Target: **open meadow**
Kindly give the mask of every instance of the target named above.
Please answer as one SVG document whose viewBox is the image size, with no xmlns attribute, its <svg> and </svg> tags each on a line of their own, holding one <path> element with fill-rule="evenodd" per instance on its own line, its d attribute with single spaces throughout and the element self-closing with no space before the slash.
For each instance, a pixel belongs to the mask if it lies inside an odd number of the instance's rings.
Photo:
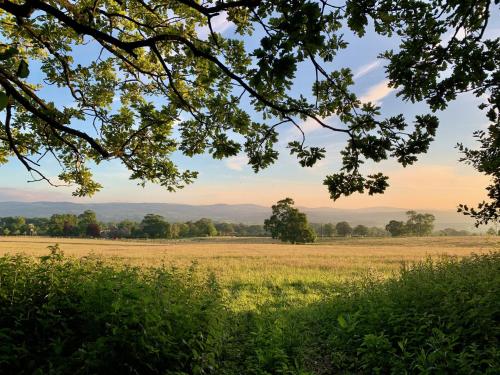
<svg viewBox="0 0 500 375">
<path fill-rule="evenodd" d="M 193 265 L 201 274 L 214 273 L 223 290 L 227 305 L 236 310 L 252 310 L 264 304 L 284 307 L 296 303 L 300 304 L 313 302 L 337 292 L 337 288 L 347 283 L 357 282 L 367 278 L 384 279 L 398 273 L 403 264 L 407 265 L 427 258 L 464 257 L 472 253 L 481 254 L 500 249 L 500 240 L 494 236 L 471 236 L 467 237 L 356 238 L 336 238 L 307 245 L 293 245 L 280 243 L 267 238 L 204 238 L 178 241 L 102 240 L 37 237 L 0 237 L 0 255 L 20 253 L 37 256 L 48 255 L 48 246 L 58 243 L 64 254 L 71 257 L 98 256 L 113 264 L 145 267 L 172 266 L 184 269 Z"/>
</svg>

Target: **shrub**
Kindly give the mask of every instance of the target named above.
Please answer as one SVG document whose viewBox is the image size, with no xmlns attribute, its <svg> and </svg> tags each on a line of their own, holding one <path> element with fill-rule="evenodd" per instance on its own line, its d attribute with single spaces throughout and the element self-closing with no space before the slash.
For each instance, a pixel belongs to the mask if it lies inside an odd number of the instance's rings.
<svg viewBox="0 0 500 375">
<path fill-rule="evenodd" d="M 0 374 L 215 374 L 220 375 L 247 374 L 260 375 L 281 374 L 296 375 L 329 374 L 402 374 L 406 373 L 441 374 L 497 374 L 500 368 L 500 253 L 458 259 L 446 258 L 436 263 L 430 259 L 402 269 L 399 276 L 385 281 L 368 278 L 361 284 L 337 285 L 331 297 L 315 304 L 298 306 L 287 300 L 251 311 L 235 312 L 225 308 L 219 287 L 212 276 L 202 277 L 194 268 L 184 271 L 164 268 L 146 269 L 113 266 L 93 257 L 78 260 L 66 257 L 54 246 L 51 254 L 38 260 L 23 256 L 4 256 L 0 258 Z"/>
<path fill-rule="evenodd" d="M 4 256 L 0 258 L 0 374 L 160 374 L 202 374 L 215 369 L 219 347 L 219 319 L 221 308 L 218 287 L 212 277 L 202 281 L 193 270 L 182 272 L 164 268 L 147 270 L 129 267 L 117 267 L 104 264 L 96 258 L 70 259 L 61 254 L 57 247 L 53 247 L 51 256 L 43 257 L 39 262 L 24 256 Z"/>
<path fill-rule="evenodd" d="M 322 355 L 327 357 L 332 372 L 401 374 L 406 373 L 491 374 L 500 372 L 500 253 L 489 254 L 462 259 L 446 259 L 436 264 L 429 260 L 402 270 L 399 277 L 380 283 L 370 281 L 351 296 L 343 297 L 317 308 L 314 320 L 321 323 L 321 330 L 313 321 L 310 325 L 311 335 L 314 340 L 307 345 L 312 348 L 323 348 Z"/>
</svg>

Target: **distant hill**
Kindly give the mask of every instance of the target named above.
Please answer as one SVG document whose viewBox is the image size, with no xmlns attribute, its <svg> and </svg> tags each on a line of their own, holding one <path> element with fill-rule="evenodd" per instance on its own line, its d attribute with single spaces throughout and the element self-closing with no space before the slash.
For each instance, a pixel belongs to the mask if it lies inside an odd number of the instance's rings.
<svg viewBox="0 0 500 375">
<path fill-rule="evenodd" d="M 162 215 L 169 221 L 176 222 L 195 220 L 205 217 L 218 222 L 230 222 L 250 224 L 261 224 L 270 214 L 270 208 L 251 204 L 239 204 L 231 205 L 225 204 L 203 205 L 172 204 L 168 203 L 92 203 L 50 202 L 0 202 L 0 216 L 48 217 L 56 213 L 67 213 L 78 214 L 88 209 L 95 211 L 99 219 L 103 221 L 117 221 L 125 219 L 140 221 L 146 214 L 151 213 Z M 400 208 L 381 207 L 358 209 L 314 208 L 300 207 L 308 216 L 310 222 L 322 223 L 343 221 L 347 221 L 353 224 L 362 224 L 370 226 L 383 226 L 393 219 L 398 220 L 404 220 L 406 209 Z M 473 221 L 457 213 L 453 210 L 420 210 L 432 213 L 436 216 L 436 229 L 451 227 L 457 229 L 464 229 L 473 230 Z"/>
</svg>

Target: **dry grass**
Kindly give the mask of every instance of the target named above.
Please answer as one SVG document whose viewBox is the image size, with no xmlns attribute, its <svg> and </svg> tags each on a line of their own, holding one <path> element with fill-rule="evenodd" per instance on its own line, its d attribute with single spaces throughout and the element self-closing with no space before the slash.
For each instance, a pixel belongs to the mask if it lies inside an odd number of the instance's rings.
<svg viewBox="0 0 500 375">
<path fill-rule="evenodd" d="M 462 257 L 473 253 L 482 253 L 500 250 L 500 241 L 497 237 L 467 237 L 390 238 L 372 239 L 341 239 L 309 245 L 291 245 L 276 243 L 266 239 L 219 239 L 184 241 L 128 241 L 49 238 L 35 237 L 0 237 L 0 253 L 23 253 L 38 256 L 47 254 L 47 246 L 58 243 L 66 255 L 80 257 L 92 254 L 100 255 L 113 262 L 142 266 L 174 265 L 178 267 L 186 267 L 195 262 L 203 272 L 214 272 L 222 284 L 233 305 L 251 308 L 270 301 L 292 303 L 298 300 L 302 302 L 312 301 L 334 292 L 333 286 L 348 281 L 356 281 L 369 274 L 376 277 L 385 278 L 397 272 L 403 262 L 409 263 L 429 257 L 450 256 Z"/>
<path fill-rule="evenodd" d="M 284 268 L 295 272 L 303 270 L 342 274 L 366 270 L 385 271 L 398 268 L 402 262 L 412 262 L 431 256 L 465 256 L 473 253 L 482 253 L 500 249 L 500 240 L 496 237 L 484 237 L 472 236 L 468 237 L 387 238 L 341 239 L 309 245 L 292 245 L 277 243 L 264 239 L 215 239 L 184 241 L 127 241 L 53 238 L 37 237 L 0 237 L 0 254 L 11 253 L 21 253 L 38 256 L 47 254 L 49 245 L 58 243 L 66 255 L 80 257 L 94 254 L 133 265 L 148 266 L 157 266 L 163 264 L 171 264 L 182 267 L 197 262 L 200 267 L 210 269 L 220 276 L 235 275 L 235 271 L 269 274 Z"/>
</svg>

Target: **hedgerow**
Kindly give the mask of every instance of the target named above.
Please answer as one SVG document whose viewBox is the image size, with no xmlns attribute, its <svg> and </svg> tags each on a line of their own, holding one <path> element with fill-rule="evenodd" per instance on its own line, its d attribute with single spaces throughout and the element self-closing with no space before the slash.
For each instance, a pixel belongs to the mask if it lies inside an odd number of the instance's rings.
<svg viewBox="0 0 500 375">
<path fill-rule="evenodd" d="M 202 280 L 191 270 L 183 272 L 165 268 L 147 269 L 111 266 L 94 257 L 77 260 L 65 257 L 54 247 L 51 254 L 38 262 L 22 255 L 0 257 L 0 374 L 202 374 L 214 368 L 220 344 L 218 340 L 220 308 L 219 288 L 212 277 Z"/>
<path fill-rule="evenodd" d="M 260 375 L 283 374 L 398 374 L 411 373 L 434 374 L 497 374 L 500 369 L 500 253 L 477 255 L 462 259 L 448 258 L 437 262 L 430 259 L 402 269 L 397 277 L 381 281 L 369 277 L 361 284 L 337 286 L 339 293 L 330 293 L 321 301 L 308 305 L 290 304 L 280 307 L 274 304 L 251 311 L 231 311 L 215 278 L 192 269 L 178 270 L 166 267 L 148 269 L 114 265 L 95 257 L 78 259 L 66 257 L 54 246 L 51 254 L 38 260 L 21 255 L 0 257 L 0 374 L 251 374 Z"/>
</svg>

